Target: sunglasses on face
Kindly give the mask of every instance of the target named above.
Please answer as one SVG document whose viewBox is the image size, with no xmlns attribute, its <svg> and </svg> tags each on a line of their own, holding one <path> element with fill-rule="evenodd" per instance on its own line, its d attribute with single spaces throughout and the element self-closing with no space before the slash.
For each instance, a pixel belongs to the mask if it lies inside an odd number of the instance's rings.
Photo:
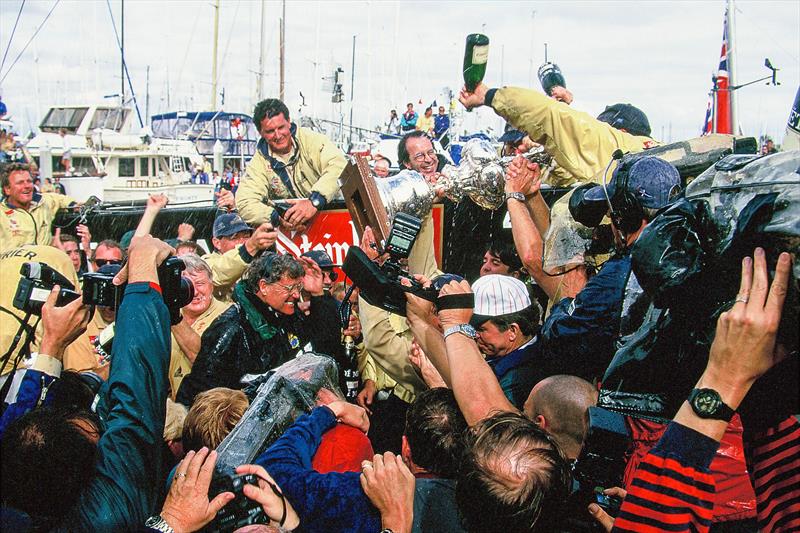
<svg viewBox="0 0 800 533">
<path fill-rule="evenodd" d="M 122 264 L 122 260 L 112 259 L 97 259 L 94 261 L 98 268 L 100 268 L 108 264 L 114 265 L 118 265 Z"/>
</svg>

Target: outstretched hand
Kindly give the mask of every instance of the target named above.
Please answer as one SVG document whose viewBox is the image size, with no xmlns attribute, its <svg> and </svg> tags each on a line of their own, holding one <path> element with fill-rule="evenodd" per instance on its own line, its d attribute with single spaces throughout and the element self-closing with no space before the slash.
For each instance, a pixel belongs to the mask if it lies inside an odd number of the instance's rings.
<svg viewBox="0 0 800 533">
<path fill-rule="evenodd" d="M 742 260 L 742 272 L 740 288 L 733 307 L 719 317 L 715 337 L 711 348 L 705 377 L 715 381 L 715 387 L 727 388 L 728 397 L 722 397 L 734 410 L 755 381 L 784 358 L 786 354 L 775 350 L 776 336 L 787 291 L 792 257 L 787 253 L 782 253 L 778 258 L 774 280 L 770 287 L 765 254 L 763 248 L 756 248 L 753 258 L 747 257 Z"/>
<path fill-rule="evenodd" d="M 413 510 L 415 479 L 401 457 L 387 451 L 384 455 L 376 454 L 371 461 L 363 461 L 360 479 L 361 485 L 366 495 L 381 514 L 382 526 L 397 533 L 411 531 L 413 520 Z"/>
<path fill-rule="evenodd" d="M 209 501 L 208 493 L 217 457 L 216 451 L 209 452 L 204 446 L 199 452 L 190 451 L 176 468 L 174 477 L 161 512 L 162 518 L 173 528 L 176 533 L 197 531 L 213 520 L 217 513 L 221 509 L 234 498 L 234 494 L 230 492 L 224 492 L 216 496 L 213 500 Z"/>
<path fill-rule="evenodd" d="M 488 86 L 481 82 L 476 87 L 474 91 L 470 92 L 464 87 L 460 90 L 459 101 L 469 110 L 485 105 L 485 100 L 486 94 L 489 90 Z"/>
<path fill-rule="evenodd" d="M 519 192 L 527 196 L 539 192 L 541 185 L 541 170 L 538 164 L 531 162 L 520 155 L 513 159 L 506 169 L 505 182 L 505 193 Z"/>
</svg>

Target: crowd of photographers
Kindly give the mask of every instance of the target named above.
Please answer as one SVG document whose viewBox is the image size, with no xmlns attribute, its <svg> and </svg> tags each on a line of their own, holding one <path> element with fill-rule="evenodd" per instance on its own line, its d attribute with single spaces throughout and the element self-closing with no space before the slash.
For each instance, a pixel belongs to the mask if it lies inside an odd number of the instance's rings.
<svg viewBox="0 0 800 533">
<path fill-rule="evenodd" d="M 331 184 L 346 162 L 324 137 L 294 125 L 281 101 L 267 99 L 255 108 L 262 142 L 237 194 L 221 190 L 209 250 L 194 240 L 191 225 L 157 240 L 150 231 L 167 198 L 152 196 L 136 229 L 92 246 L 91 227 L 78 224 L 75 237 L 52 227 L 56 208 L 75 208 L 74 200 L 35 193 L 28 167 L 14 163 L 0 168 L 4 199 L 0 261 L 2 437 L 2 525 L 7 531 L 162 531 L 231 530 L 248 523 L 251 531 L 566 531 L 790 531 L 800 528 L 800 423 L 798 419 L 797 248 L 744 239 L 725 269 L 711 261 L 702 268 L 721 279 L 723 307 L 689 326 L 656 305 L 634 267 L 633 248 L 656 233 L 652 225 L 682 199 L 682 179 L 674 165 L 653 155 L 625 161 L 619 147 L 636 153 L 655 145 L 639 110 L 616 106 L 600 121 L 567 106 L 572 99 L 512 88 L 490 89 L 482 84 L 460 96 L 466 108 L 490 105 L 511 124 L 510 144 L 537 141 L 553 155 L 560 171 L 553 175 L 519 155 L 505 169 L 505 193 L 512 234 L 486 247 L 476 280 L 440 271 L 433 256 L 433 220 L 396 218 L 394 232 L 411 232 L 411 239 L 380 243 L 367 227 L 343 268 L 353 280 L 378 279 L 394 285 L 337 283 L 338 268 L 323 249 L 296 256 L 276 252 L 277 232 L 303 231 L 336 191 Z M 318 353 L 336 362 L 337 382 L 316 392 L 315 406 L 286 424 L 273 442 L 229 474 L 216 471 L 217 449 L 254 403 L 253 379 L 291 362 L 302 352 Z M 413 131 L 401 140 L 397 160 L 436 186 L 440 164 L 430 139 Z M 613 244 L 598 253 L 565 246 L 604 225 Z M 552 206 L 542 196 L 543 180 L 581 184 Z M 662 338 L 681 327 L 706 335 L 689 350 Z M 659 376 L 642 386 L 640 375 Z"/>
</svg>

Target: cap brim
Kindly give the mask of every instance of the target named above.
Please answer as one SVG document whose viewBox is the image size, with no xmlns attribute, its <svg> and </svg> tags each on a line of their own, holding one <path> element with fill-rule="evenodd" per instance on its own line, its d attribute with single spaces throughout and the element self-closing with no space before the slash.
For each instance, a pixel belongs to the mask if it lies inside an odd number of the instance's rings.
<svg viewBox="0 0 800 533">
<path fill-rule="evenodd" d="M 502 135 L 498 140 L 498 142 L 505 143 L 516 142 L 524 138 L 525 134 L 519 131 L 512 132 L 507 132 Z"/>
<path fill-rule="evenodd" d="M 606 193 L 602 185 L 598 185 L 588 190 L 584 193 L 583 200 L 590 202 L 603 202 L 608 200 Z M 612 190 L 609 188 L 608 192 L 609 196 L 612 194 Z"/>
<path fill-rule="evenodd" d="M 480 327 L 482 325 L 493 317 L 488 316 L 484 315 L 473 314 L 470 320 L 470 325 L 476 328 Z"/>
</svg>

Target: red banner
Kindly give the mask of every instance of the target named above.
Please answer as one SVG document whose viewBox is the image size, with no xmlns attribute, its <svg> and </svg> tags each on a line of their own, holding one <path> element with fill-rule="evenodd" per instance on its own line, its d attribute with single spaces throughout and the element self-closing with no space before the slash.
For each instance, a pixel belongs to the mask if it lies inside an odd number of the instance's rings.
<svg viewBox="0 0 800 533">
<path fill-rule="evenodd" d="M 278 251 L 282 253 L 290 253 L 296 257 L 311 250 L 325 250 L 336 265 L 341 265 L 350 246 L 359 244 L 360 238 L 355 229 L 347 209 L 322 210 L 315 218 L 312 224 L 304 233 L 291 236 L 285 234 L 279 230 L 277 245 Z M 443 227 L 443 205 L 435 205 L 432 213 L 434 224 L 434 251 L 437 263 L 441 267 L 442 261 Z M 337 268 L 341 275 L 341 270 Z"/>
</svg>

